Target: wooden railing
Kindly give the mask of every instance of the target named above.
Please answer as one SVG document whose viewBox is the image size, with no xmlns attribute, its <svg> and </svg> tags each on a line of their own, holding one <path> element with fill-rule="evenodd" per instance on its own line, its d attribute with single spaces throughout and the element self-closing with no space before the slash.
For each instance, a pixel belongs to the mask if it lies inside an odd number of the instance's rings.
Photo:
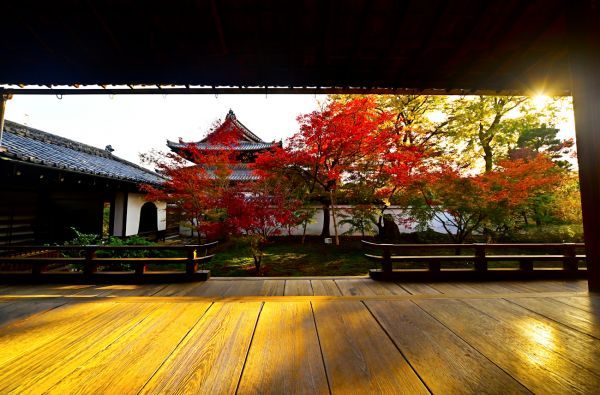
<svg viewBox="0 0 600 395">
<path fill-rule="evenodd" d="M 49 246 L 12 246 L 4 248 L 0 257 L 0 264 L 22 264 L 30 265 L 31 269 L 30 275 L 37 278 L 47 276 L 46 269 L 50 264 L 56 264 L 75 265 L 81 268 L 81 274 L 89 279 L 97 277 L 98 267 L 119 264 L 127 264 L 133 266 L 134 270 L 132 274 L 136 277 L 142 277 L 147 271 L 147 265 L 152 264 L 158 265 L 165 264 L 185 264 L 185 274 L 192 277 L 198 272 L 199 265 L 210 261 L 215 255 L 209 253 L 212 247 L 216 246 L 218 242 L 197 245 L 163 245 L 157 246 L 135 245 L 123 246 L 89 245 Z M 142 251 L 154 252 L 171 251 L 179 251 L 182 256 L 178 257 L 124 257 L 98 256 L 99 251 L 110 251 L 118 255 L 133 255 Z M 59 256 L 51 257 L 27 256 L 34 252 L 57 252 Z M 15 277 L 10 273 L 1 273 L 0 277 Z"/>
<path fill-rule="evenodd" d="M 381 255 L 365 254 L 367 258 L 381 264 L 381 269 L 373 269 L 369 272 L 372 279 L 459 279 L 542 278 L 553 277 L 557 278 L 585 276 L 586 270 L 579 270 L 579 261 L 585 261 L 584 243 L 543 243 L 535 244 L 531 243 L 493 244 L 476 243 L 468 244 L 380 244 L 362 240 L 365 246 L 379 251 Z M 393 263 L 427 263 L 427 269 L 393 269 Z M 519 263 L 519 268 L 488 268 L 488 262 L 515 262 Z M 456 262 L 465 263 L 467 268 L 457 269 L 445 268 L 441 265 L 445 262 Z M 557 262 L 562 264 L 562 268 L 535 267 L 535 262 Z M 425 255 L 421 252 L 432 252 Z M 419 254 L 413 252 L 418 250 Z"/>
</svg>

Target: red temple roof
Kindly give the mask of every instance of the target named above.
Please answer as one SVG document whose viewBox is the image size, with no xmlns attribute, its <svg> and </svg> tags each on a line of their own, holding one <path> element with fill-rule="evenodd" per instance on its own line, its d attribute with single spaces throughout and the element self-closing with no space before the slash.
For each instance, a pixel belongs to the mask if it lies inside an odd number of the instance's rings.
<svg viewBox="0 0 600 395">
<path fill-rule="evenodd" d="M 277 142 L 265 142 L 252 132 L 238 120 L 233 111 L 230 109 L 224 121 L 213 131 L 200 141 L 196 142 L 191 142 L 200 150 L 223 149 L 223 145 L 211 143 L 211 141 L 219 140 L 219 136 L 226 134 L 236 142 L 231 149 L 238 151 L 260 151 L 269 149 L 281 144 Z M 174 142 L 167 139 L 167 146 L 176 152 L 190 144 L 189 142 Z"/>
</svg>

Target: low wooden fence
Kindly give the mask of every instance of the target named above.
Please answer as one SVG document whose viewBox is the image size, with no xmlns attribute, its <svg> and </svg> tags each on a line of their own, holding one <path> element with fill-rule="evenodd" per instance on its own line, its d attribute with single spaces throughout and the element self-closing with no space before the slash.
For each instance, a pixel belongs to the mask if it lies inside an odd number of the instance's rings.
<svg viewBox="0 0 600 395">
<path fill-rule="evenodd" d="M 586 259 L 583 243 L 551 243 L 535 244 L 529 243 L 493 244 L 476 243 L 468 244 L 380 244 L 362 240 L 363 245 L 380 253 L 376 254 L 365 253 L 366 258 L 381 264 L 381 269 L 370 269 L 370 277 L 379 280 L 439 280 L 456 279 L 463 280 L 543 278 L 563 278 L 586 277 L 587 270 L 579 268 L 579 262 Z M 394 269 L 394 263 L 427 263 L 427 269 Z M 518 268 L 488 268 L 488 262 L 518 262 Z M 472 267 L 464 268 L 443 268 L 444 262 L 464 263 Z M 537 262 L 556 262 L 562 264 L 559 268 L 535 267 Z M 413 252 L 418 250 L 419 254 Z"/>
<path fill-rule="evenodd" d="M 188 279 L 208 279 L 207 271 L 199 273 L 199 265 L 209 262 L 215 256 L 210 251 L 218 242 L 198 245 L 171 245 L 149 246 L 138 245 L 122 246 L 92 245 L 46 246 L 10 246 L 5 249 L 0 257 L 0 264 L 8 264 L 29 265 L 31 271 L 28 276 L 30 279 L 71 278 L 77 274 L 88 280 L 103 278 L 123 279 L 124 274 L 138 280 L 146 276 L 148 264 L 160 265 L 171 264 L 185 264 L 185 272 L 178 273 L 186 275 Z M 166 251 L 179 251 L 182 256 L 178 257 L 124 257 L 98 256 L 99 251 L 109 251 L 117 255 L 139 255 L 143 250 L 154 254 Z M 79 273 L 72 273 L 48 272 L 47 269 L 50 265 L 54 266 L 58 264 L 69 265 L 75 265 L 81 269 Z M 102 266 L 112 266 L 116 264 L 126 264 L 132 266 L 134 270 L 130 273 L 125 272 L 99 272 L 98 268 Z M 23 277 L 23 273 L 1 272 L 0 279 L 11 280 Z M 49 253 L 44 256 L 39 256 L 40 252 Z M 158 274 L 163 272 L 152 272 Z"/>
</svg>

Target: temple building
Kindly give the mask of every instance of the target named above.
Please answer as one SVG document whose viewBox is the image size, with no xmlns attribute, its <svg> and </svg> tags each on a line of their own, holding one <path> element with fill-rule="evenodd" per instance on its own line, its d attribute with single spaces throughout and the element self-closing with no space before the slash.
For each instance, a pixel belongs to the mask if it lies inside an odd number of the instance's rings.
<svg viewBox="0 0 600 395">
<path fill-rule="evenodd" d="M 203 139 L 196 142 L 174 142 L 167 139 L 167 146 L 174 152 L 186 158 L 184 149 L 191 144 L 195 145 L 200 152 L 207 152 L 214 150 L 222 149 L 222 145 L 211 143 L 211 141 L 219 140 L 214 137 L 225 134 L 234 141 L 231 148 L 237 152 L 236 158 L 236 162 L 233 166 L 230 181 L 251 181 L 257 178 L 248 167 L 248 163 L 253 163 L 259 153 L 281 146 L 282 142 L 265 142 L 239 121 L 233 111 L 230 109 L 224 121 Z"/>
<path fill-rule="evenodd" d="M 111 145 L 103 149 L 94 147 L 20 124 L 6 120 L 0 147 L 0 247 L 17 244 L 61 243 L 74 237 L 73 227 L 80 232 L 124 237 L 139 234 L 158 234 L 166 230 L 166 204 L 162 202 L 146 202 L 140 184 L 160 185 L 165 179 L 160 175 L 114 155 Z"/>
</svg>

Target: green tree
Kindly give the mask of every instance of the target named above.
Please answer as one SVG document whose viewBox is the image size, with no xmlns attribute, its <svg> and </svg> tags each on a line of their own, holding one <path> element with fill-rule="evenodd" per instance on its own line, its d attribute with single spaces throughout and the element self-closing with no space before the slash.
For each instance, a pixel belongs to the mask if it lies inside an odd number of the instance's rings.
<svg viewBox="0 0 600 395">
<path fill-rule="evenodd" d="M 521 132 L 518 138 L 515 149 L 511 150 L 510 156 L 513 158 L 534 154 L 544 153 L 552 159 L 559 166 L 567 170 L 571 169 L 571 163 L 564 158 L 574 154 L 574 142 L 573 138 L 564 140 L 557 136 L 559 129 L 547 126 L 545 123 L 539 127 L 526 129 Z"/>
</svg>

